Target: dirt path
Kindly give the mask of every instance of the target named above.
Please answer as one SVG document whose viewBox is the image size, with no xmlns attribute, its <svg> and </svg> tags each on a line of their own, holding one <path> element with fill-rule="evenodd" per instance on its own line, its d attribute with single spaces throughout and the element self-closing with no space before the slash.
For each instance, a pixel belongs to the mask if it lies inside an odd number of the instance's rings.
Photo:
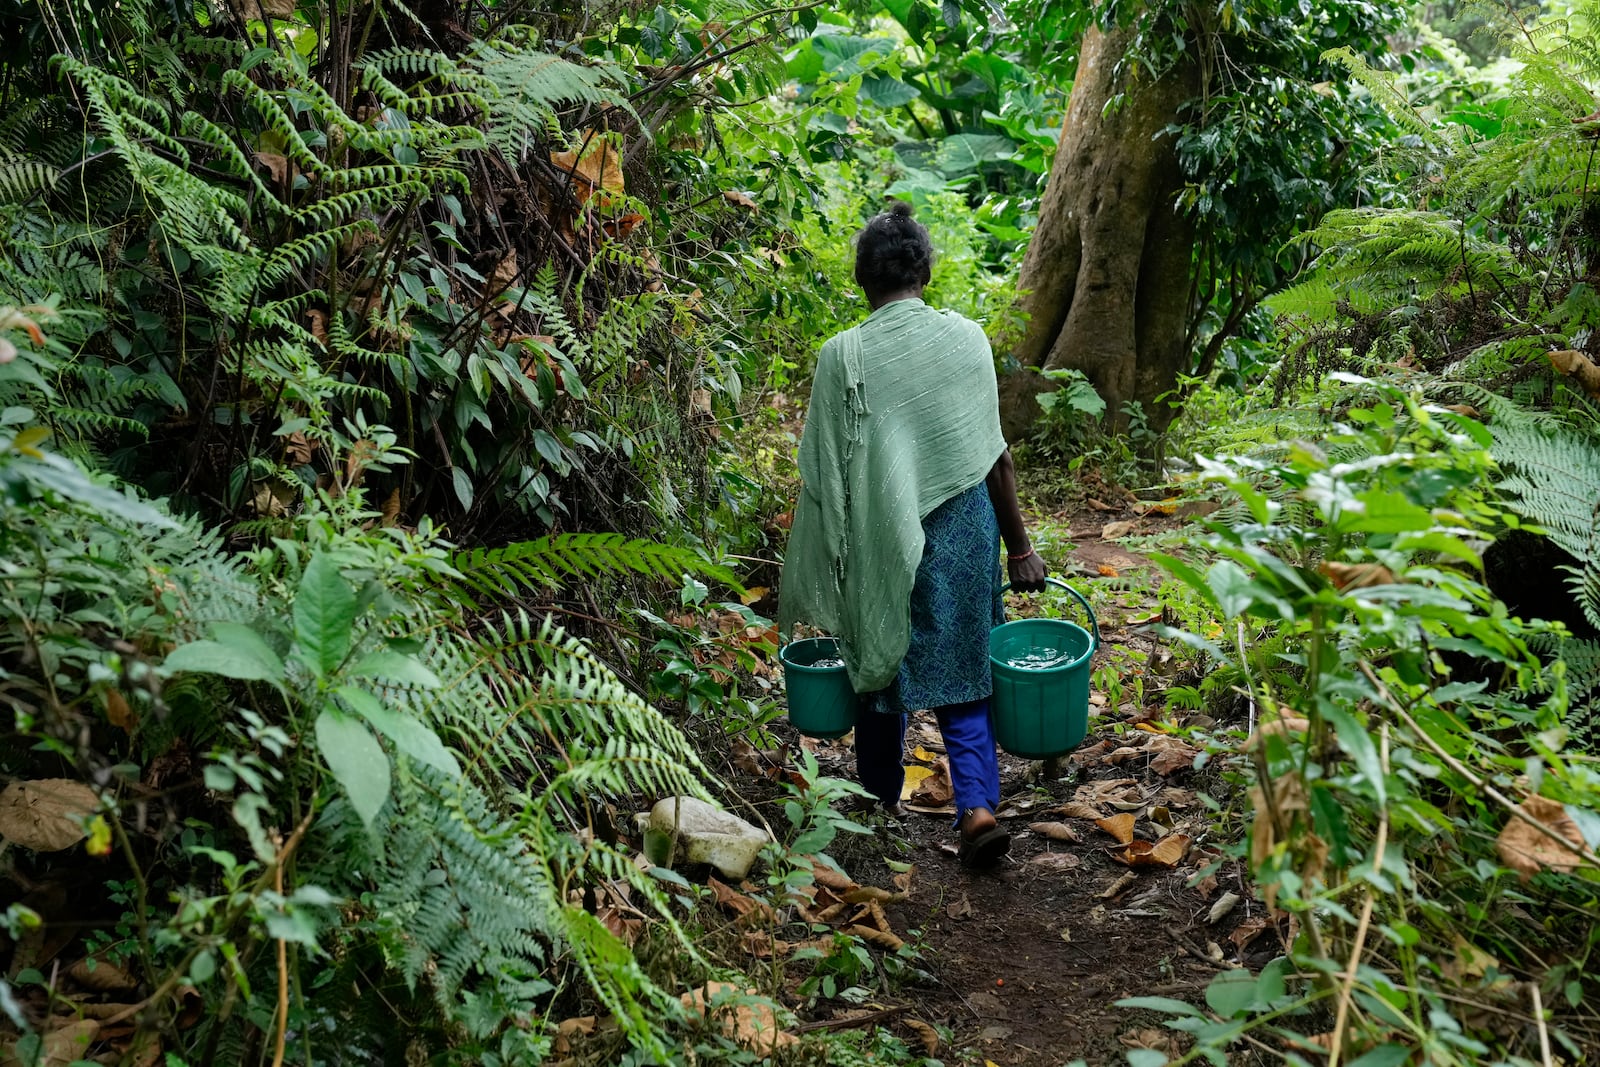
<svg viewBox="0 0 1600 1067">
<path fill-rule="evenodd" d="M 920 944 L 933 982 L 898 993 L 907 1017 L 950 1029 L 954 1039 L 938 1053 L 946 1063 L 1061 1065 L 1080 1058 L 1092 1065 L 1121 1064 L 1127 1048 L 1151 1047 L 1177 1051 L 1156 1015 L 1114 1007 L 1125 996 L 1165 996 L 1203 1004 L 1205 986 L 1221 968 L 1258 965 L 1275 954 L 1277 942 L 1241 881 L 1237 863 L 1224 862 L 1200 793 L 1222 793 L 1221 778 L 1191 768 L 1195 753 L 1170 731 L 1176 725 L 1146 684 L 1143 706 L 1131 702 L 1132 678 L 1121 675 L 1125 703 L 1110 708 L 1098 691 L 1086 742 L 1054 768 L 1002 754 L 1002 816 L 1013 836 L 1011 856 L 993 873 L 966 872 L 953 856 L 951 814 L 915 813 L 880 830 L 880 841 L 845 845 L 838 857 L 862 883 L 888 884 L 886 853 L 916 864 L 911 897 L 889 909 L 896 931 Z M 1094 666 L 1139 663 L 1154 684 L 1164 652 L 1138 623 L 1152 615 L 1154 581 L 1126 581 L 1152 565 L 1137 554 L 1094 538 L 1051 560 L 1057 572 L 1118 578 L 1133 595 L 1101 598 L 1105 642 Z M 931 715 L 916 716 L 906 743 L 913 765 L 936 765 L 942 750 Z M 1125 846 L 1091 815 L 1122 816 L 1122 833 L 1152 844 L 1168 862 L 1130 868 Z M 808 742 L 829 774 L 854 777 L 854 757 L 847 745 Z"/>
</svg>

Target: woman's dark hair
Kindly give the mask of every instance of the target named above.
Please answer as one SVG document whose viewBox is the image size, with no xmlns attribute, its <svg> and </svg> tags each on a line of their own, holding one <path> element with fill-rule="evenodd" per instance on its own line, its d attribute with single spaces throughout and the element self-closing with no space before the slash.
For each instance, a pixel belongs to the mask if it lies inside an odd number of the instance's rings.
<svg viewBox="0 0 1600 1067">
<path fill-rule="evenodd" d="M 869 293 L 889 293 L 929 283 L 934 256 L 934 250 L 928 230 L 913 218 L 913 207 L 904 201 L 890 200 L 887 210 L 873 217 L 857 235 L 855 277 L 859 285 Z"/>
</svg>

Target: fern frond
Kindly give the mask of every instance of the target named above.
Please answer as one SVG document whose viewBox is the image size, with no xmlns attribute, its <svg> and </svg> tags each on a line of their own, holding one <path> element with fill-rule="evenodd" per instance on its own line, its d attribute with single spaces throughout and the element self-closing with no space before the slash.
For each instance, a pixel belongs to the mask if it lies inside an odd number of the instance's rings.
<svg viewBox="0 0 1600 1067">
<path fill-rule="evenodd" d="M 736 584 L 730 571 L 705 559 L 697 550 L 612 534 L 560 534 L 493 549 L 480 548 L 457 554 L 452 560 L 464 586 L 477 593 L 515 597 L 527 589 L 546 590 L 556 588 L 569 579 L 614 574 L 634 574 L 676 580 L 690 573 L 703 575 L 728 584 Z"/>
</svg>

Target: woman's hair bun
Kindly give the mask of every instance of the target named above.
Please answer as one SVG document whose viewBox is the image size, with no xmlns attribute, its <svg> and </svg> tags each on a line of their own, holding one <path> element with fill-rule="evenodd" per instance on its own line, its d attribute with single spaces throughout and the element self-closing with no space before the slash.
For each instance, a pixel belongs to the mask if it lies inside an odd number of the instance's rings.
<svg viewBox="0 0 1600 1067">
<path fill-rule="evenodd" d="M 892 199 L 888 202 L 887 213 L 894 216 L 908 218 L 913 217 L 914 211 L 913 205 L 906 201 L 896 199 Z"/>
<path fill-rule="evenodd" d="M 913 218 L 913 207 L 909 202 L 890 198 L 881 213 L 872 217 L 856 238 L 856 280 L 869 293 L 890 293 L 929 283 L 934 254 L 931 238 L 927 229 Z"/>
</svg>

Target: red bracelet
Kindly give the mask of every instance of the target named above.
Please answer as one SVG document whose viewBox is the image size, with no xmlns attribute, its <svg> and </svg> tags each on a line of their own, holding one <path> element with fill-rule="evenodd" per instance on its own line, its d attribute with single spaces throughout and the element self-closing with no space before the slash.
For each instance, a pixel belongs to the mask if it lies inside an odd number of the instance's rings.
<svg viewBox="0 0 1600 1067">
<path fill-rule="evenodd" d="M 1028 551 L 1019 555 L 1008 555 L 1007 559 L 1009 563 L 1014 563 L 1023 561 L 1036 555 L 1035 549 L 1031 546 Z"/>
</svg>

